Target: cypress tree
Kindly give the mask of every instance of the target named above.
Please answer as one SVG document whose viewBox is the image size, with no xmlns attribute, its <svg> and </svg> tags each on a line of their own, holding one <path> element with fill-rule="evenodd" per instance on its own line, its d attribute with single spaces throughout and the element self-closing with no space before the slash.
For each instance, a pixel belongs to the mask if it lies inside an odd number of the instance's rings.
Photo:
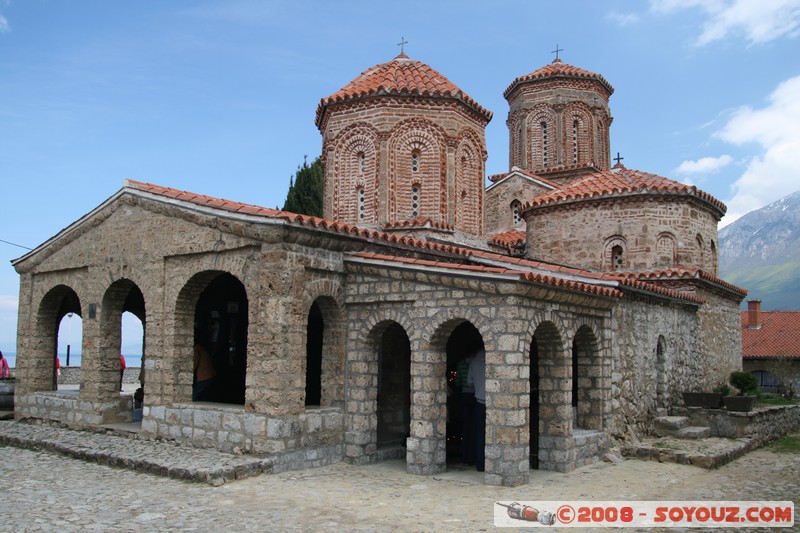
<svg viewBox="0 0 800 533">
<path fill-rule="evenodd" d="M 322 216 L 324 173 L 324 169 L 319 156 L 309 165 L 305 155 L 303 165 L 298 167 L 293 180 L 290 176 L 290 185 L 286 200 L 283 207 L 284 211 L 320 217 Z"/>
</svg>

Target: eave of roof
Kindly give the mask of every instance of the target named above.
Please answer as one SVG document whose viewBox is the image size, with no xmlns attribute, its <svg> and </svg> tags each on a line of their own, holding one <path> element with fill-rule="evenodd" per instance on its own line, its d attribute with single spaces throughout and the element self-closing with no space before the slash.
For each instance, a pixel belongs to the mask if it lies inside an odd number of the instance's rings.
<svg viewBox="0 0 800 533">
<path fill-rule="evenodd" d="M 526 84 L 551 78 L 562 79 L 582 79 L 595 81 L 605 88 L 609 95 L 614 93 L 614 89 L 608 81 L 602 76 L 593 72 L 565 63 L 557 57 L 553 62 L 535 71 L 517 78 L 507 87 L 503 94 L 507 100 L 512 92 L 518 87 Z"/>
</svg>

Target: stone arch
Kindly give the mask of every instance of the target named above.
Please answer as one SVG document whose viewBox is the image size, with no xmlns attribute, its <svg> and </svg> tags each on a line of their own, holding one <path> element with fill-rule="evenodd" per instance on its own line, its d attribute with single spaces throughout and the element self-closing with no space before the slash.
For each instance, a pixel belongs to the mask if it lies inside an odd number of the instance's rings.
<svg viewBox="0 0 800 533">
<path fill-rule="evenodd" d="M 379 154 L 378 133 L 373 127 L 365 123 L 356 123 L 343 130 L 337 137 L 333 145 L 333 177 L 331 181 L 333 205 L 331 212 L 334 220 L 352 224 L 363 223 L 378 223 L 379 195 L 378 179 L 379 171 Z M 359 188 L 363 190 L 363 204 L 360 200 Z M 363 216 L 359 216 L 363 208 Z"/>
<path fill-rule="evenodd" d="M 596 128 L 595 128 L 597 139 L 595 150 L 595 161 L 598 168 L 602 169 L 606 169 L 610 168 L 610 149 L 609 130 L 612 119 L 606 110 L 602 109 L 596 114 L 595 119 Z"/>
<path fill-rule="evenodd" d="M 675 236 L 670 232 L 662 232 L 657 236 L 656 251 L 656 264 L 659 266 L 671 267 L 677 263 L 677 242 Z"/>
<path fill-rule="evenodd" d="M 562 120 L 564 164 L 571 165 L 591 162 L 593 158 L 594 128 L 592 114 L 587 105 L 582 102 L 572 102 L 562 113 Z"/>
<path fill-rule="evenodd" d="M 115 281 L 107 288 L 103 296 L 102 301 L 99 325 L 99 338 L 96 344 L 96 351 L 89 353 L 85 364 L 94 370 L 93 376 L 100 398 L 110 398 L 119 394 L 121 387 L 121 371 L 120 367 L 122 316 L 125 311 L 130 312 L 142 321 L 143 328 L 146 328 L 147 313 L 144 296 L 139 286 L 130 279 L 124 278 Z"/>
<path fill-rule="evenodd" d="M 25 384 L 19 389 L 28 392 L 47 391 L 57 388 L 55 359 L 58 348 L 58 328 L 63 317 L 68 313 L 74 313 L 83 318 L 81 302 L 77 293 L 71 286 L 60 284 L 49 289 L 39 302 L 33 322 L 32 332 L 27 335 L 26 356 L 17 358 L 18 375 L 25 376 Z"/>
<path fill-rule="evenodd" d="M 526 169 L 541 169 L 558 165 L 557 138 L 557 125 L 556 114 L 552 107 L 546 104 L 538 104 L 532 108 L 526 117 L 526 125 L 528 152 Z"/>
<path fill-rule="evenodd" d="M 208 354 L 217 373 L 209 400 L 224 403 L 244 404 L 246 393 L 247 343 L 249 324 L 249 307 L 247 290 L 239 278 L 228 272 L 217 270 L 206 270 L 194 274 L 179 291 L 175 306 L 172 345 L 174 352 L 171 379 L 175 389 L 173 401 L 189 401 L 193 396 L 195 346 L 200 345 Z"/>
<path fill-rule="evenodd" d="M 607 268 L 610 270 L 622 270 L 626 268 L 628 264 L 627 249 L 626 239 L 620 235 L 612 235 L 606 239 L 604 244 L 603 259 L 603 268 Z"/>
<path fill-rule="evenodd" d="M 375 445 L 380 450 L 394 449 L 388 454 L 384 451 L 380 459 L 395 456 L 403 456 L 405 452 L 403 448 L 410 433 L 411 409 L 411 344 L 407 331 L 397 322 L 388 320 L 379 323 L 370 331 L 369 338 L 374 347 L 375 369 L 374 379 L 375 385 Z"/>
<path fill-rule="evenodd" d="M 465 232 L 480 235 L 483 231 L 483 199 L 484 195 L 483 172 L 484 150 L 478 137 L 473 131 L 465 128 L 459 134 L 459 139 L 455 154 L 456 167 L 454 189 L 455 194 L 454 203 L 455 226 Z"/>
<path fill-rule="evenodd" d="M 429 121 L 421 119 L 410 119 L 399 124 L 392 132 L 389 139 L 389 217 L 392 222 L 410 219 L 416 216 L 428 217 L 435 221 L 447 221 L 448 212 L 447 199 L 445 132 L 438 126 Z M 419 203 L 417 210 L 412 209 L 411 191 L 413 187 L 418 187 Z"/>
<path fill-rule="evenodd" d="M 335 298 L 330 296 L 318 296 L 308 307 L 306 327 L 306 356 L 305 363 L 306 391 L 305 406 L 316 405 L 324 407 L 342 407 L 344 403 L 344 386 L 345 326 L 341 307 Z"/>
<path fill-rule="evenodd" d="M 523 110 L 517 109 L 511 113 L 506 123 L 509 131 L 510 140 L 509 143 L 509 168 L 516 166 L 521 167 L 525 167 L 525 121 L 526 115 Z"/>
<path fill-rule="evenodd" d="M 596 334 L 589 325 L 581 325 L 576 332 L 572 344 L 572 401 L 574 428 L 600 430 L 603 425 L 603 391 L 607 388 L 603 378 L 602 363 L 602 356 Z"/>
<path fill-rule="evenodd" d="M 706 269 L 705 258 L 705 243 L 702 235 L 698 233 L 695 237 L 696 248 L 697 252 L 696 259 L 696 266 L 701 269 Z"/>
</svg>

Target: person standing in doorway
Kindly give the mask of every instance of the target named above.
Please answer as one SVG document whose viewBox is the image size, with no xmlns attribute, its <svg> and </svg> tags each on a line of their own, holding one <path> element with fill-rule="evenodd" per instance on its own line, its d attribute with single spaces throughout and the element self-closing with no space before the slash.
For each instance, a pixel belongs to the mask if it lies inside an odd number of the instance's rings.
<svg viewBox="0 0 800 533">
<path fill-rule="evenodd" d="M 469 366 L 467 383 L 474 387 L 475 402 L 474 431 L 474 447 L 476 470 L 482 473 L 485 469 L 485 442 L 486 408 L 485 369 L 485 351 L 482 347 L 477 352 Z"/>
<path fill-rule="evenodd" d="M 199 341 L 194 348 L 194 379 L 192 391 L 192 401 L 212 401 L 213 388 L 217 377 L 217 373 L 214 367 L 212 359 L 208 351 Z"/>
<path fill-rule="evenodd" d="M 126 363 L 123 354 L 120 354 L 120 371 L 119 390 L 122 391 L 123 389 L 123 382 L 124 374 L 126 367 Z"/>
</svg>

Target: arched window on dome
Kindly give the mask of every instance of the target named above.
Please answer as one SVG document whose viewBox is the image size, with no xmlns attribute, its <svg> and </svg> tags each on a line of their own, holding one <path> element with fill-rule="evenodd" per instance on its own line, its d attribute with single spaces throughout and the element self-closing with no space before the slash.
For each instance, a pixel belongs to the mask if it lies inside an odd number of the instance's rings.
<svg viewBox="0 0 800 533">
<path fill-rule="evenodd" d="M 511 212 L 512 226 L 516 227 L 518 225 L 524 222 L 521 211 L 522 211 L 521 201 L 515 199 L 510 205 Z"/>
<path fill-rule="evenodd" d="M 676 255 L 676 240 L 673 234 L 668 232 L 663 232 L 658 237 L 656 247 L 656 259 L 657 265 L 664 267 L 671 267 L 676 264 L 677 260 Z"/>
<path fill-rule="evenodd" d="M 364 152 L 362 151 L 363 152 L 359 152 L 357 156 L 358 160 L 358 166 L 359 172 L 362 176 L 366 171 L 366 156 Z"/>
<path fill-rule="evenodd" d="M 705 246 L 704 241 L 701 235 L 697 233 L 696 237 L 697 257 L 697 267 L 703 269 L 705 268 Z"/>
<path fill-rule="evenodd" d="M 578 120 L 573 120 L 572 137 L 572 143 L 573 159 L 573 163 L 578 163 L 578 156 L 579 152 L 578 147 L 578 136 L 579 124 Z"/>
<path fill-rule="evenodd" d="M 360 186 L 356 188 L 357 204 L 357 217 L 359 222 L 364 222 L 366 215 L 365 211 L 366 207 L 366 195 L 364 186 Z"/>
<path fill-rule="evenodd" d="M 420 154 L 419 150 L 414 150 L 411 154 L 411 171 L 414 172 L 418 172 L 419 170 Z"/>
<path fill-rule="evenodd" d="M 611 253 L 612 259 L 612 269 L 619 270 L 623 268 L 625 263 L 624 251 L 623 246 L 617 245 L 612 247 Z"/>
<path fill-rule="evenodd" d="M 548 129 L 547 122 L 543 121 L 540 124 L 541 131 L 542 147 L 542 166 L 547 168 L 548 164 Z"/>
<path fill-rule="evenodd" d="M 626 241 L 624 237 L 620 235 L 614 235 L 606 239 L 604 246 L 603 257 L 603 268 L 610 268 L 610 270 L 621 270 L 626 267 L 627 263 L 626 254 Z"/>
<path fill-rule="evenodd" d="M 717 251 L 716 245 L 713 239 L 710 243 L 710 252 L 711 256 L 710 259 L 711 263 L 710 265 L 710 269 L 714 275 L 718 275 Z"/>
<path fill-rule="evenodd" d="M 421 194 L 421 186 L 418 184 L 413 184 L 411 190 L 411 212 L 412 218 L 416 218 L 419 214 L 419 210 Z"/>
</svg>

